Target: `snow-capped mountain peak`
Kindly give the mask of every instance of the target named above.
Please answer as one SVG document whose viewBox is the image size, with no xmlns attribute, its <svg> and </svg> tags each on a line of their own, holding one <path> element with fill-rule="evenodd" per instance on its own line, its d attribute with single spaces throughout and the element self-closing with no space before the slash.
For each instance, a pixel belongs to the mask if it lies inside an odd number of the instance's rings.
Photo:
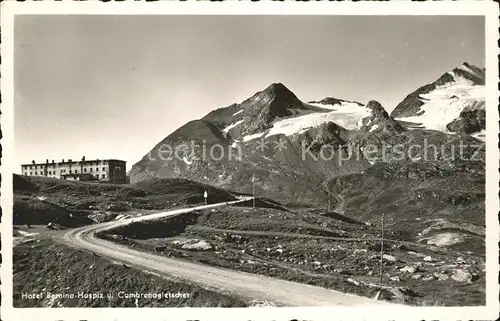
<svg viewBox="0 0 500 321">
<path fill-rule="evenodd" d="M 465 78 L 471 81 L 471 84 L 476 85 L 484 85 L 485 81 L 485 70 L 484 68 L 482 69 L 476 66 L 470 64 L 466 62 L 465 62 L 453 70 L 455 74 L 459 73 L 456 76 Z"/>
<path fill-rule="evenodd" d="M 436 130 L 447 133 L 458 132 L 464 132 L 468 134 L 484 130 L 485 126 L 484 116 L 485 104 L 485 70 L 465 62 L 442 76 L 434 82 L 421 87 L 406 97 L 392 112 L 391 116 L 413 128 Z"/>
</svg>

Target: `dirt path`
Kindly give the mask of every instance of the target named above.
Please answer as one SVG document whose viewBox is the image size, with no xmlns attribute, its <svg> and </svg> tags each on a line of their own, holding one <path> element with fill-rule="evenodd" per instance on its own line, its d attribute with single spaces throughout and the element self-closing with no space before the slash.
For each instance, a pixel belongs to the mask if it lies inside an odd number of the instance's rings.
<svg viewBox="0 0 500 321">
<path fill-rule="evenodd" d="M 215 204 L 152 214 L 130 219 L 103 223 L 71 230 L 55 238 L 60 241 L 74 247 L 91 251 L 99 255 L 123 262 L 132 266 L 189 281 L 203 286 L 207 288 L 251 299 L 268 300 L 280 305 L 293 306 L 331 306 L 386 305 L 391 304 L 383 301 L 374 301 L 368 298 L 308 285 L 257 275 L 220 268 L 154 255 L 150 253 L 143 252 L 105 240 L 94 237 L 94 232 L 100 232 L 137 221 L 158 219 L 164 217 L 182 214 L 198 209 L 203 209 L 223 206 L 241 202 L 241 200 L 232 202 Z"/>
<path fill-rule="evenodd" d="M 189 226 L 188 231 L 205 231 L 215 233 L 225 233 L 254 236 L 265 236 L 274 237 L 293 238 L 316 239 L 350 242 L 379 242 L 380 238 L 373 237 L 369 238 L 335 237 L 330 236 L 312 235 L 296 233 L 275 232 L 267 231 L 242 230 L 226 229 L 216 228 L 205 226 Z M 413 242 L 384 238 L 384 242 L 400 244 L 417 247 L 435 252 L 438 252 L 453 253 L 447 249 L 433 248 L 427 245 Z"/>
</svg>

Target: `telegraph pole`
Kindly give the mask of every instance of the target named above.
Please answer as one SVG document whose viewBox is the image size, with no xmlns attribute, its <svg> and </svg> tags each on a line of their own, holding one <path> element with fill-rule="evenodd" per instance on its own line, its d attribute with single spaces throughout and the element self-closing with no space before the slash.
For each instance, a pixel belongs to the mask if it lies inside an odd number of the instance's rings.
<svg viewBox="0 0 500 321">
<path fill-rule="evenodd" d="M 383 261 L 384 243 L 384 225 L 385 213 L 382 213 L 381 222 L 381 241 L 380 260 L 380 283 L 382 286 L 383 280 Z"/>
<path fill-rule="evenodd" d="M 255 175 L 254 173 L 252 177 L 253 189 L 253 209 L 255 209 Z"/>
</svg>

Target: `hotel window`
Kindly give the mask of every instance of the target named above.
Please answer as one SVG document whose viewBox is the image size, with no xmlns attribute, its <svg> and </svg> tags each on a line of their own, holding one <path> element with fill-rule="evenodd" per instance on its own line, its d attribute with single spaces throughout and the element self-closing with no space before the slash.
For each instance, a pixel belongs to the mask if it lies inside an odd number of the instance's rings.
<svg viewBox="0 0 500 321">
<path fill-rule="evenodd" d="M 36 172 L 35 170 L 35 176 L 39 175 L 38 174 L 37 170 Z"/>
<path fill-rule="evenodd" d="M 90 170 L 91 173 L 93 170 L 93 168 L 88 169 Z"/>
<path fill-rule="evenodd" d="M 79 173 L 78 172 L 78 170 L 75 170 L 75 174 Z"/>
<path fill-rule="evenodd" d="M 31 172 L 28 174 L 31 176 L 34 174 Z"/>
<path fill-rule="evenodd" d="M 84 168 L 84 172 L 87 172 L 87 168 Z"/>
<path fill-rule="evenodd" d="M 105 167 L 102 167 L 102 171 L 105 171 Z"/>
<path fill-rule="evenodd" d="M 102 178 L 105 178 L 105 174 L 102 174 Z"/>
</svg>

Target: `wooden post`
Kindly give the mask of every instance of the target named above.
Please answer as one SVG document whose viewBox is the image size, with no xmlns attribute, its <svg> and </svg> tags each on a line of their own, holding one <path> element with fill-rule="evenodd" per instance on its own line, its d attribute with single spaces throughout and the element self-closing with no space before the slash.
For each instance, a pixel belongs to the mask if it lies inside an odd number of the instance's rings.
<svg viewBox="0 0 500 321">
<path fill-rule="evenodd" d="M 381 222 L 381 240 L 380 259 L 380 285 L 384 284 L 383 283 L 383 262 L 384 244 L 384 225 L 385 213 L 382 213 Z"/>
<path fill-rule="evenodd" d="M 255 209 L 255 175 L 254 173 L 252 177 L 253 189 L 253 207 L 251 208 Z"/>
</svg>

